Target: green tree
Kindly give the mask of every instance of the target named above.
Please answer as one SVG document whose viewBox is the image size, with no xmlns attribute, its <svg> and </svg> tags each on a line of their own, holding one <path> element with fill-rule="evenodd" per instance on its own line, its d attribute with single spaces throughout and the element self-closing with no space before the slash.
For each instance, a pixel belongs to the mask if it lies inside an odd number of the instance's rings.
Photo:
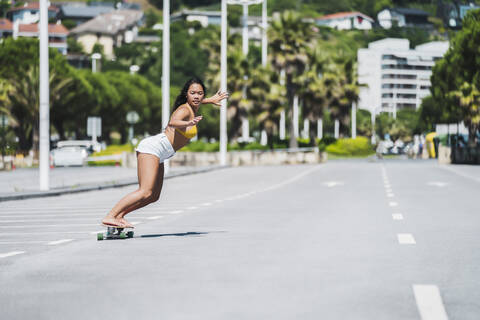
<svg viewBox="0 0 480 320">
<path fill-rule="evenodd" d="M 478 105 L 477 96 L 478 88 L 480 88 L 480 61 L 478 58 L 478 49 L 480 46 L 480 10 L 471 10 L 467 14 L 463 21 L 463 27 L 452 40 L 450 47 L 444 57 L 435 64 L 431 80 L 432 84 L 431 91 L 433 100 L 436 105 L 441 111 L 439 116 L 429 117 L 433 120 L 447 120 L 450 122 L 456 122 L 462 120 L 468 125 L 470 138 L 469 143 L 476 144 L 476 132 L 478 129 L 477 120 L 477 112 Z M 426 110 L 422 110 L 422 114 L 424 119 L 432 114 L 426 114 Z"/>
<path fill-rule="evenodd" d="M 19 137 L 21 147 L 26 147 L 28 139 L 25 134 L 31 133 L 34 154 L 38 157 L 39 143 L 39 69 L 37 65 L 31 65 L 29 70 L 25 74 L 21 74 L 9 81 L 12 89 L 8 93 L 10 102 L 12 105 L 12 112 L 16 119 L 22 119 L 21 123 L 17 128 L 19 129 L 17 133 Z M 68 77 L 59 81 L 55 73 L 50 73 L 50 103 L 55 104 L 56 100 L 60 99 L 63 91 L 66 89 L 71 81 Z"/>
<path fill-rule="evenodd" d="M 453 91 L 451 94 L 458 104 L 462 109 L 462 113 L 464 116 L 464 121 L 469 131 L 469 144 L 473 146 L 477 144 L 477 133 L 480 127 L 480 92 L 477 88 L 475 84 L 465 82 L 460 86 L 459 90 Z"/>
<path fill-rule="evenodd" d="M 307 48 L 315 44 L 311 41 L 314 39 L 313 28 L 309 23 L 304 22 L 299 14 L 293 11 L 286 11 L 275 16 L 268 31 L 270 44 L 271 55 L 270 60 L 277 72 L 285 71 L 286 79 L 286 88 L 289 107 L 288 111 L 290 139 L 289 144 L 290 148 L 296 148 L 298 145 L 294 132 L 293 116 L 293 104 L 294 96 L 299 92 L 299 86 L 296 79 L 303 73 L 308 63 Z"/>
</svg>

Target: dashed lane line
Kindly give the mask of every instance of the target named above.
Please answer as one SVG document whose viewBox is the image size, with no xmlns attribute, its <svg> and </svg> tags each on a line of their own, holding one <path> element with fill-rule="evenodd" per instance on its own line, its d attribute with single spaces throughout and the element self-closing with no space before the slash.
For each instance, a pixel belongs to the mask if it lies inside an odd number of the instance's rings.
<svg viewBox="0 0 480 320">
<path fill-rule="evenodd" d="M 413 286 L 414 294 L 417 306 L 422 320 L 449 320 L 441 297 L 439 289 L 436 285 L 417 284 Z"/>
<path fill-rule="evenodd" d="M 416 242 L 412 234 L 404 233 L 400 233 L 402 234 L 397 234 L 397 236 L 399 244 L 405 244 L 412 245 L 416 244 Z"/>
<path fill-rule="evenodd" d="M 59 240 L 48 242 L 48 245 L 56 245 L 65 243 L 73 241 L 75 239 L 63 239 Z"/>
<path fill-rule="evenodd" d="M 398 213 L 394 213 L 396 214 L 392 214 L 393 221 L 394 220 L 402 220 L 404 219 L 402 214 Z"/>
<path fill-rule="evenodd" d="M 45 225 L 39 224 L 37 225 L 22 225 L 4 226 L 0 226 L 0 229 L 5 229 L 20 228 L 24 229 L 33 228 L 37 228 L 56 227 L 74 227 L 76 228 L 81 227 L 85 227 L 98 226 L 98 224 L 55 224 Z"/>
<path fill-rule="evenodd" d="M 3 253 L 5 254 L 0 254 L 0 258 L 4 258 L 13 256 L 25 253 L 25 251 L 11 251 L 13 252 Z"/>
</svg>

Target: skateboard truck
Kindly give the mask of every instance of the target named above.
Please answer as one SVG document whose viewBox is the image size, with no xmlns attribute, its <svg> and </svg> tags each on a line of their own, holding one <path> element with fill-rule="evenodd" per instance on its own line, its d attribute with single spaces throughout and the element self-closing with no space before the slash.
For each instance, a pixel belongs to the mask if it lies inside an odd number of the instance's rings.
<svg viewBox="0 0 480 320">
<path fill-rule="evenodd" d="M 97 233 L 97 239 L 98 241 L 102 240 L 106 240 L 121 239 L 133 238 L 134 232 L 133 230 L 129 231 L 123 231 L 130 228 L 121 227 L 107 226 L 107 231 L 105 232 Z"/>
</svg>

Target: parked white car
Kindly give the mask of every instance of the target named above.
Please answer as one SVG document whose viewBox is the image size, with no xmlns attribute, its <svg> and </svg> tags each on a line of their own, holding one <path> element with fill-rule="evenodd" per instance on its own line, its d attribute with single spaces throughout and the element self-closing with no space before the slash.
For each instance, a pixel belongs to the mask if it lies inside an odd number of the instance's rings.
<svg viewBox="0 0 480 320">
<path fill-rule="evenodd" d="M 53 166 L 83 166 L 87 164 L 88 152 L 86 147 L 80 146 L 64 146 L 55 149 L 51 151 L 51 158 Z"/>
<path fill-rule="evenodd" d="M 90 140 L 65 140 L 61 141 L 57 141 L 57 148 L 59 148 L 69 146 L 74 146 L 85 147 L 89 153 L 96 152 L 98 152 L 104 149 L 106 147 L 103 147 L 101 143 L 97 142 L 94 142 Z"/>
</svg>

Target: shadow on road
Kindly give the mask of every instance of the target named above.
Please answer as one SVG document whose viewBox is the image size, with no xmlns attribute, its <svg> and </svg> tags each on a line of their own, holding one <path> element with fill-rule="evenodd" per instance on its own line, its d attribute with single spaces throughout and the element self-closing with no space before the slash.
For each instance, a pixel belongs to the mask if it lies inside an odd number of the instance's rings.
<svg viewBox="0 0 480 320">
<path fill-rule="evenodd" d="M 199 236 L 209 234 L 209 232 L 186 232 L 182 233 L 178 233 L 162 234 L 145 234 L 138 237 L 139 238 L 149 238 L 164 237 L 175 236 L 179 237 L 192 236 Z"/>
</svg>

